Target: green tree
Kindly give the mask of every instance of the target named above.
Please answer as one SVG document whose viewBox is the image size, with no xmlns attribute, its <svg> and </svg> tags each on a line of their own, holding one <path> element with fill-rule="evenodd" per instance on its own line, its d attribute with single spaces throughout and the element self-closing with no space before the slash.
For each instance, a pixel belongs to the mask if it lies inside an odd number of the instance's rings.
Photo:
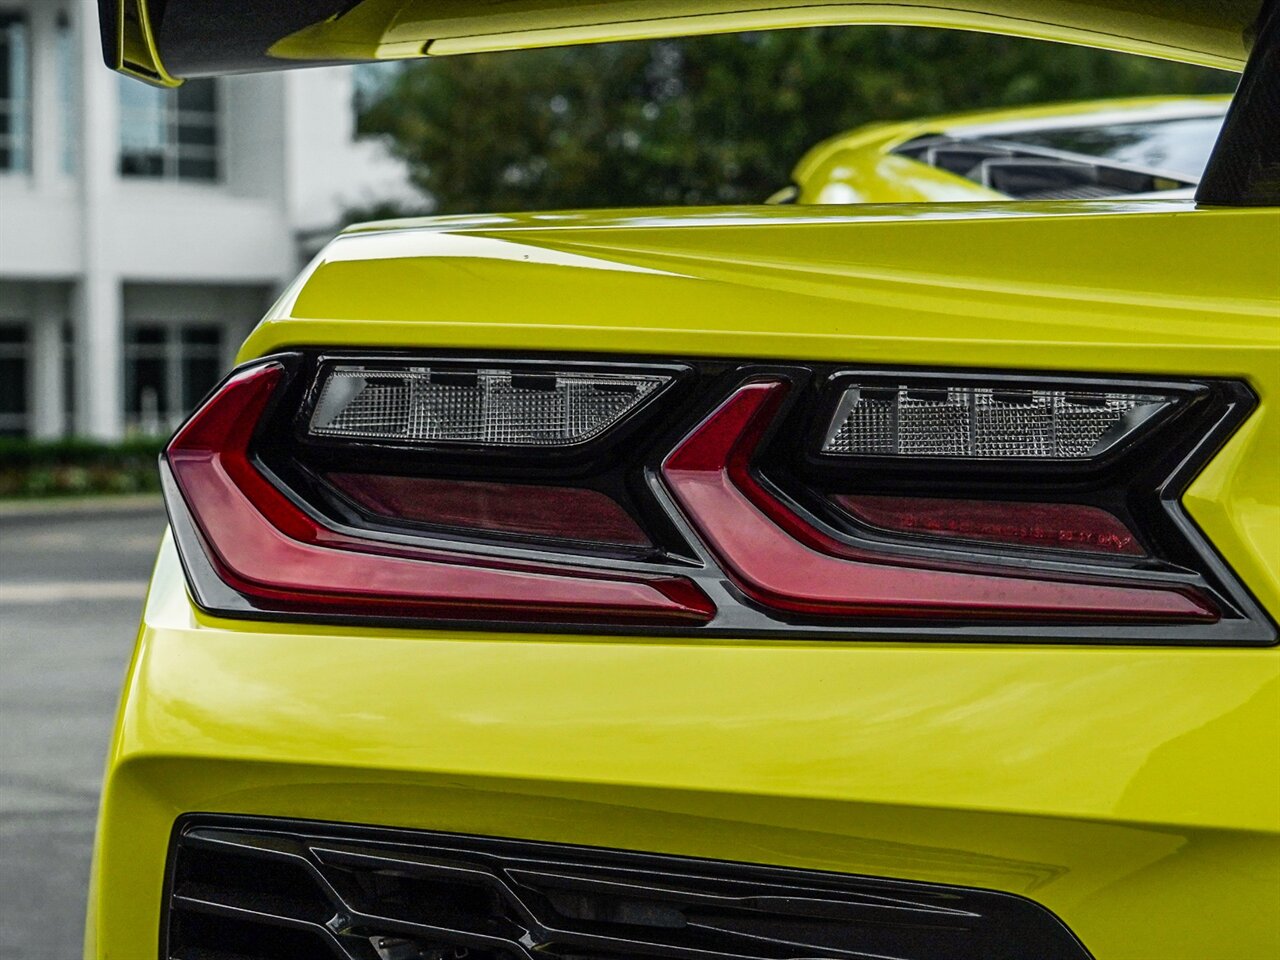
<svg viewBox="0 0 1280 960">
<path fill-rule="evenodd" d="M 789 181 L 790 169 L 806 149 L 825 137 L 866 123 L 981 108 L 1139 94 L 1228 92 L 1234 86 L 1234 74 L 1083 48 L 976 33 L 887 27 L 781 31 L 588 46 L 428 60 L 406 66 L 377 87 L 361 108 L 361 132 L 387 135 L 416 182 L 442 213 L 567 208 L 757 202 Z"/>
</svg>

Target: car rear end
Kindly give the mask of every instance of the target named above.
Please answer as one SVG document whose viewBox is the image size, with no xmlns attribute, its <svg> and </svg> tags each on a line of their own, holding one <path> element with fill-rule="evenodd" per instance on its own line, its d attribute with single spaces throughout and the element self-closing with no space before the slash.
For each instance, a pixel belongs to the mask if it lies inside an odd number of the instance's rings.
<svg viewBox="0 0 1280 960">
<path fill-rule="evenodd" d="M 1274 941 L 1276 732 L 1276 514 L 1275 333 L 1266 267 L 1278 251 L 1271 211 L 1195 211 L 1173 204 L 1148 212 L 1057 207 L 919 220 L 892 208 L 796 218 L 783 211 L 669 215 L 411 224 L 340 237 L 246 344 L 240 367 L 175 436 L 162 464 L 172 529 L 161 550 L 113 749 L 103 807 L 92 945 L 99 955 L 139 955 L 160 940 L 174 957 L 233 943 L 247 956 L 379 956 L 374 939 L 404 940 L 422 955 L 519 956 L 526 933 L 556 956 L 858 956 L 1019 956 L 1023 936 L 1049 936 L 1060 956 L 1261 956 Z M 921 284 L 963 242 L 988 252 L 966 264 L 965 295 Z M 1157 264 L 1124 251 L 1174 238 L 1185 253 Z"/>
<path fill-rule="evenodd" d="M 404 221 L 353 228 L 323 250 L 245 343 L 237 367 L 173 437 L 160 464 L 169 514 L 107 765 L 85 950 L 90 957 L 574 958 L 1258 958 L 1280 952 L 1280 662 L 1275 644 L 1280 597 L 1279 221 L 1272 205 L 1121 200 L 538 214 Z"/>
</svg>

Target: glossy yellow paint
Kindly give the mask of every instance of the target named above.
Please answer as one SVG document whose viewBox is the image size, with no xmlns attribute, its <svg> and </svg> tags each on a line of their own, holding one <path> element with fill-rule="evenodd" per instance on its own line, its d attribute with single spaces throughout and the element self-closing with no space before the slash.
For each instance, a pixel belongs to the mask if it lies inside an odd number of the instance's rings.
<svg viewBox="0 0 1280 960">
<path fill-rule="evenodd" d="M 175 816 L 190 811 L 254 813 L 513 836 L 967 884 L 1026 894 L 1062 915 L 1099 958 L 1263 958 L 1280 951 L 1272 907 L 1280 870 L 1276 795 L 1280 780 L 1280 662 L 1277 651 L 659 640 L 284 627 L 209 621 L 190 608 L 173 545 L 166 539 L 159 560 L 107 770 L 87 955 L 132 958 L 154 954 L 166 846 Z"/>
<path fill-rule="evenodd" d="M 801 204 L 825 204 L 986 201 L 1006 199 L 1005 195 L 948 171 L 890 153 L 894 148 L 918 137 L 947 133 L 958 129 L 1013 122 L 1030 124 L 1054 118 L 1074 122 L 1093 117 L 1100 123 L 1121 123 L 1126 112 L 1211 106 L 1225 109 L 1229 96 L 1165 97 L 1124 98 L 971 112 L 901 122 L 869 124 L 833 137 L 814 146 L 798 161 L 791 177 L 798 189 L 794 200 Z"/>
<path fill-rule="evenodd" d="M 961 3 L 932 0 L 899 0 L 889 3 L 872 0 L 600 0 L 590 3 L 569 3 L 564 0 L 529 0 L 516 4 L 479 4 L 465 0 L 364 0 L 350 12 L 307 27 L 273 47 L 272 54 L 287 59 L 322 60 L 337 56 L 378 59 L 441 55 L 618 40 L 810 26 L 895 23 L 985 31 L 1086 44 L 1237 69 L 1243 61 L 1245 33 L 1259 9 L 1258 0 L 1227 0 L 1210 5 L 1186 5 L 1167 0 L 971 0 Z"/>
<path fill-rule="evenodd" d="M 1213 3 L 1187 3 L 1176 0 L 820 0 L 526 0 L 483 4 L 472 0 L 362 0 L 353 7 L 263 44 L 282 67 L 347 60 L 384 60 L 620 40 L 812 26 L 899 24 L 965 29 L 1069 42 L 1231 69 L 1242 67 L 1260 0 L 1217 0 Z M 159 0 L 120 0 L 137 9 L 137 21 L 146 27 L 160 6 Z M 234 42 L 235 16 L 223 18 L 219 27 L 231 34 L 220 39 Z M 168 76 L 157 55 L 148 65 L 161 80 Z M 120 31 L 127 41 L 134 29 L 121 18 Z"/>
<path fill-rule="evenodd" d="M 1025 894 L 1058 913 L 1099 958 L 1262 958 L 1280 954 L 1274 901 L 1280 861 L 1280 650 L 747 641 L 505 634 L 261 624 L 207 618 L 190 605 L 172 542 L 164 541 L 108 761 L 86 947 L 91 958 L 154 955 L 168 833 L 181 812 L 213 811 L 337 820 L 580 843 L 974 885 Z M 1280 612 L 1280 270 L 1280 210 L 1197 210 L 1189 202 L 1142 202 L 729 209 L 442 218 L 353 229 L 321 254 L 245 343 L 241 360 L 300 345 L 618 352 L 1246 378 L 1262 404 L 1189 489 L 1186 506 L 1271 613 Z"/>
<path fill-rule="evenodd" d="M 795 176 L 798 187 L 796 201 L 802 204 L 836 204 L 986 201 L 1006 199 L 1003 194 L 957 175 L 910 158 L 885 152 L 897 143 L 897 139 L 867 145 L 863 148 L 844 147 L 825 154 L 822 163 L 813 165 L 805 176 Z"/>
</svg>

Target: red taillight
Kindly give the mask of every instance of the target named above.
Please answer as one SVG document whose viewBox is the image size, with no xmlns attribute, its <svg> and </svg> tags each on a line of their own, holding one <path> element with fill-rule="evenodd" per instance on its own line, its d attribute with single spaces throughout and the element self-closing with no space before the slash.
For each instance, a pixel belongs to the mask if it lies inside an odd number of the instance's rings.
<svg viewBox="0 0 1280 960">
<path fill-rule="evenodd" d="M 555 625 L 559 630 L 683 632 L 731 637 L 903 638 L 1268 643 L 1276 636 L 1269 620 L 1177 507 L 1181 490 L 1250 408 L 1252 397 L 1241 384 L 835 368 L 828 365 L 429 356 L 301 351 L 255 362 L 234 373 L 177 433 L 165 453 L 162 476 L 175 538 L 196 603 L 216 615 L 294 619 L 370 619 L 406 625 Z"/>
<path fill-rule="evenodd" d="M 1087 505 L 1010 501 L 881 496 L 858 494 L 836 494 L 831 499 L 862 523 L 892 532 L 1050 549 L 1142 556 L 1145 551 L 1125 524 L 1107 510 Z"/>
<path fill-rule="evenodd" d="M 826 617 L 898 617 L 976 619 L 1011 618 L 1034 621 L 1214 621 L 1219 615 L 1210 602 L 1195 591 L 1174 587 L 1088 582 L 1010 570 L 998 572 L 928 565 L 849 546 L 813 527 L 772 495 L 753 477 L 749 463 L 789 387 L 784 381 L 774 380 L 745 384 L 694 430 L 663 463 L 663 473 L 671 490 L 743 591 L 768 608 Z"/>
<path fill-rule="evenodd" d="M 329 473 L 326 478 L 341 492 L 371 513 L 393 520 L 405 520 L 494 533 L 505 533 L 608 545 L 643 546 L 652 545 L 642 529 L 614 500 L 599 491 L 559 486 L 349 473 Z"/>
<path fill-rule="evenodd" d="M 336 531 L 316 521 L 268 481 L 249 459 L 249 443 L 270 399 L 285 376 L 281 364 L 269 363 L 243 371 L 226 382 L 172 440 L 165 454 L 209 559 L 221 579 L 260 608 L 478 620 L 515 620 L 695 624 L 709 620 L 715 609 L 692 581 L 677 577 L 622 574 L 569 567 L 559 568 L 374 541 Z"/>
</svg>

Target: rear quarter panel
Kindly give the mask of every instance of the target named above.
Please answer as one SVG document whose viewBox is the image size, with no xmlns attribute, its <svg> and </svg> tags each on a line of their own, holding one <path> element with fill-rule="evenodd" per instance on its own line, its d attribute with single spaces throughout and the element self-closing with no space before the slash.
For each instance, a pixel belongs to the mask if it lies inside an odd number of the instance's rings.
<svg viewBox="0 0 1280 960">
<path fill-rule="evenodd" d="M 166 847 L 175 816 L 196 810 L 361 822 L 685 854 L 988 887 L 1029 896 L 1059 914 L 1099 958 L 1259 958 L 1280 955 L 1280 749 L 1280 657 L 1276 648 L 1244 649 L 650 639 L 284 625 L 210 619 L 191 606 L 171 541 L 161 552 L 107 768 L 88 954 L 129 958 L 155 952 Z M 1187 491 L 1187 509 L 1274 616 L 1278 602 L 1280 323 L 1280 213 L 1220 211 L 1149 202 L 863 209 L 539 215 L 430 221 L 341 237 L 314 262 L 242 348 L 242 360 L 298 345 L 752 357 L 1073 372 L 1242 377 L 1259 393 L 1260 405 Z"/>
</svg>

